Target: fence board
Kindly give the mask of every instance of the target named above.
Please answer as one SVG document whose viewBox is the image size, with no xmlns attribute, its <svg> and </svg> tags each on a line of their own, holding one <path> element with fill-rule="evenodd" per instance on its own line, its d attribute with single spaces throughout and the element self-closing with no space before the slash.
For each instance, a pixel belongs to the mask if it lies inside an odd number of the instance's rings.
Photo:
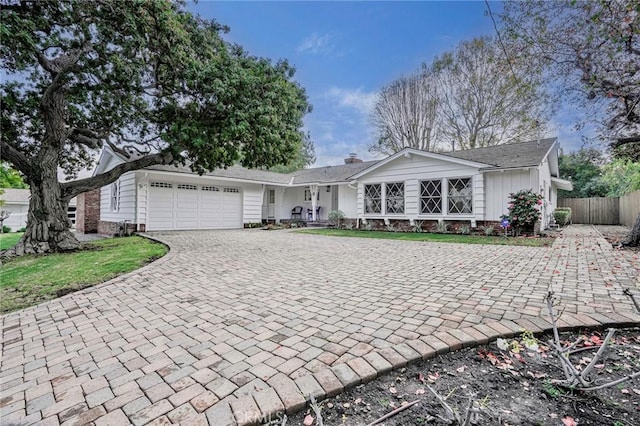
<svg viewBox="0 0 640 426">
<path fill-rule="evenodd" d="M 572 210 L 572 222 L 582 224 L 603 224 L 612 225 L 620 223 L 620 203 L 618 197 L 594 197 L 590 198 L 558 199 L 558 207 L 570 207 Z"/>
<path fill-rule="evenodd" d="M 640 211 L 640 190 L 638 190 L 620 198 L 619 208 L 620 214 L 620 223 L 627 226 L 633 226 L 634 223 Z"/>
</svg>

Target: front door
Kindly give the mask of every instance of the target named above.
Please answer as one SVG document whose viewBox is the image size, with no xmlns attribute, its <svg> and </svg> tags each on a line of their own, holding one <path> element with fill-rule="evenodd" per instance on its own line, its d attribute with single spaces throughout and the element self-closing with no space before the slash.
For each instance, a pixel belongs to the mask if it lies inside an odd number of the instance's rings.
<svg viewBox="0 0 640 426">
<path fill-rule="evenodd" d="M 270 189 L 268 190 L 267 199 L 267 214 L 269 219 L 271 219 L 275 218 L 275 189 Z"/>
</svg>

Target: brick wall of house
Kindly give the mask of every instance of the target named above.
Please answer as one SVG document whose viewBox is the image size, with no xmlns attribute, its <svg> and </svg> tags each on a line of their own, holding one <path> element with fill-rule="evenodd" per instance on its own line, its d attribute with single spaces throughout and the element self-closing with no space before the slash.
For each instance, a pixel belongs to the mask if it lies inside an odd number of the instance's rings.
<svg viewBox="0 0 640 426">
<path fill-rule="evenodd" d="M 100 189 L 95 190 L 80 194 L 77 198 L 76 221 L 76 228 L 77 232 L 85 234 L 94 233 L 98 232 L 98 225 L 100 218 Z"/>
</svg>

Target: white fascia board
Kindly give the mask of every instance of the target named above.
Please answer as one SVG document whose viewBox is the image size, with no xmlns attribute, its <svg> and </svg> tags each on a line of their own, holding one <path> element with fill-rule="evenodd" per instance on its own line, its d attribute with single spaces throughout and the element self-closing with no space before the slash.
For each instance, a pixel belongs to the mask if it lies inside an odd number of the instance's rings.
<svg viewBox="0 0 640 426">
<path fill-rule="evenodd" d="M 165 171 L 145 169 L 139 169 L 138 172 L 143 172 L 151 176 L 158 176 L 167 175 L 171 177 L 176 177 L 191 178 L 201 180 L 216 180 L 241 183 L 261 184 L 275 186 L 288 186 L 287 184 L 264 181 L 236 178 L 218 176 L 210 175 L 202 175 L 187 173 Z"/>
<path fill-rule="evenodd" d="M 417 150 L 412 148 L 406 148 L 380 161 L 360 172 L 351 176 L 351 180 L 357 179 L 391 162 L 400 157 L 408 155 L 413 155 L 440 160 L 446 162 L 463 165 L 476 168 L 480 168 L 490 166 L 488 164 L 465 160 L 441 154 Z"/>
</svg>

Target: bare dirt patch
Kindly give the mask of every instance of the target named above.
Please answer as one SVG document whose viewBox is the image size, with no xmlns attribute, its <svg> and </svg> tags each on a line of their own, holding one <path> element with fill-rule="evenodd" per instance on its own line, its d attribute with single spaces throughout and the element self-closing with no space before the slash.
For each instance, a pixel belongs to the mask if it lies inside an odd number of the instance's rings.
<svg viewBox="0 0 640 426">
<path fill-rule="evenodd" d="M 545 343 L 551 336 L 547 335 L 539 338 L 536 349 L 526 335 L 500 342 L 501 350 L 496 343 L 462 350 L 417 363 L 382 376 L 371 382 L 354 388 L 338 396 L 319 403 L 324 425 L 367 425 L 406 403 L 419 402 L 380 424 L 387 425 L 454 425 L 459 423 L 449 420 L 445 409 L 428 387 L 444 398 L 449 406 L 463 416 L 471 398 L 475 418 L 471 425 L 574 425 L 623 426 L 640 425 L 640 382 L 637 378 L 609 388 L 586 392 L 563 388 L 556 380 L 564 378 L 558 359 Z M 619 331 L 602 365 L 598 363 L 594 373 L 598 381 L 611 381 L 640 370 L 640 328 Z M 604 336 L 602 331 L 580 331 L 560 334 L 563 342 L 573 342 L 577 337 L 584 336 L 584 341 L 575 348 L 584 348 L 570 357 L 579 370 L 585 366 Z M 287 425 L 318 424 L 317 415 L 310 409 L 288 418 Z"/>
</svg>

